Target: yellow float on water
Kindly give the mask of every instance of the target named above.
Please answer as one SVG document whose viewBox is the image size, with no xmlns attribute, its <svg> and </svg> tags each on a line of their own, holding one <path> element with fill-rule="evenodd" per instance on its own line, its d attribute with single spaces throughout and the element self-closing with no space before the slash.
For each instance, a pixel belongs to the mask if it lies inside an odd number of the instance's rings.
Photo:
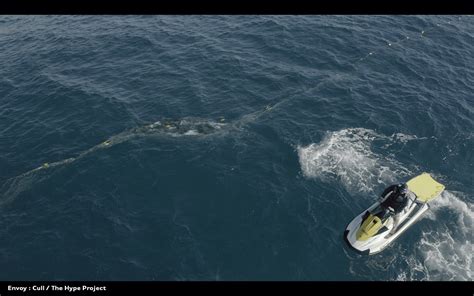
<svg viewBox="0 0 474 296">
<path fill-rule="evenodd" d="M 420 175 L 409 180 L 407 184 L 409 190 L 416 194 L 418 200 L 426 203 L 427 202 L 436 197 L 445 189 L 445 186 L 439 183 L 432 178 L 431 175 L 425 172 Z"/>
</svg>

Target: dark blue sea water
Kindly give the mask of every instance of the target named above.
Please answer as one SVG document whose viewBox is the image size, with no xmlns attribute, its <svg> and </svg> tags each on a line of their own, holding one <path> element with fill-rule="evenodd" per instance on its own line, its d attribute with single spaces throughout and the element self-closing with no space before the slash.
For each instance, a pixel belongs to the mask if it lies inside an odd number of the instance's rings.
<svg viewBox="0 0 474 296">
<path fill-rule="evenodd" d="M 474 19 L 468 16 L 1 16 L 0 29 L 0 280 L 473 280 L 474 160 Z M 360 256 L 347 248 L 341 236 L 348 222 L 371 204 L 388 184 L 405 181 L 426 170 L 447 188 L 433 203 L 430 211 L 386 250 L 372 257 Z"/>
</svg>

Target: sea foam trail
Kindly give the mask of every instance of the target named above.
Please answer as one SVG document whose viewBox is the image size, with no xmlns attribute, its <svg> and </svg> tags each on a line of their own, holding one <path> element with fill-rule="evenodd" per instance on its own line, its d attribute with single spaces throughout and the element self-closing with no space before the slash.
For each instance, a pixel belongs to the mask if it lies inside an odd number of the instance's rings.
<svg viewBox="0 0 474 296">
<path fill-rule="evenodd" d="M 371 147 L 374 141 L 379 141 L 387 147 L 397 142 L 404 144 L 410 141 L 427 139 L 399 133 L 389 136 L 380 135 L 370 129 L 356 128 L 351 128 L 338 131 L 328 132 L 321 142 L 298 148 L 298 154 L 302 172 L 305 177 L 319 179 L 324 182 L 333 181 L 339 181 L 349 192 L 366 193 L 372 193 L 378 183 L 388 184 L 412 177 L 414 173 L 392 158 L 380 155 L 372 151 Z M 436 221 L 428 230 L 423 230 L 419 240 L 415 244 L 412 252 L 400 252 L 410 255 L 402 255 L 391 259 L 403 261 L 408 268 L 396 272 L 396 280 L 474 280 L 472 256 L 474 250 L 473 245 L 474 205 L 470 203 L 463 193 L 445 190 L 441 195 L 430 203 L 431 210 L 424 214 L 423 219 L 428 219 Z"/>
<path fill-rule="evenodd" d="M 474 204 L 465 200 L 465 194 L 458 192 L 446 190 L 437 198 L 430 203 L 431 209 L 423 218 L 432 220 L 437 222 L 428 230 L 424 230 L 420 239 L 415 248 L 420 251 L 421 256 L 416 256 L 412 255 L 406 259 L 410 268 L 406 271 L 400 273 L 397 280 L 470 280 L 474 280 L 474 267 L 472 259 L 474 251 L 473 242 L 474 210 Z"/>
<path fill-rule="evenodd" d="M 377 184 L 388 184 L 399 181 L 405 177 L 411 175 L 411 172 L 401 164 L 392 158 L 376 154 L 371 149 L 372 143 L 376 140 L 382 140 L 390 144 L 400 138 L 400 134 L 397 134 L 398 137 L 388 137 L 377 133 L 370 129 L 358 128 L 349 128 L 337 131 L 328 132 L 321 142 L 311 144 L 307 146 L 299 146 L 297 149 L 302 172 L 305 177 L 319 179 L 325 182 L 337 180 L 350 192 L 369 193 L 373 193 Z M 413 136 L 404 136 L 404 140 L 411 138 L 416 138 Z"/>
</svg>

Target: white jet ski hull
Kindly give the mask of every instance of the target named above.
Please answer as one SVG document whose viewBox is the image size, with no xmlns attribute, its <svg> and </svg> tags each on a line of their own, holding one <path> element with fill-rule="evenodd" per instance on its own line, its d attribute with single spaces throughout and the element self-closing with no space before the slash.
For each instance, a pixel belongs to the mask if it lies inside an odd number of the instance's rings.
<svg viewBox="0 0 474 296">
<path fill-rule="evenodd" d="M 344 238 L 350 247 L 356 251 L 365 254 L 375 254 L 385 249 L 390 243 L 396 239 L 420 218 L 421 215 L 429 209 L 428 202 L 440 195 L 446 187 L 432 178 L 430 174 L 425 172 L 409 180 L 406 184 L 409 191 L 409 202 L 402 212 L 397 215 L 398 222 L 394 230 L 394 220 L 393 216 L 388 217 L 383 223 L 379 220 L 382 227 L 375 229 L 376 233 L 368 237 L 357 239 L 357 233 L 362 224 L 366 214 L 374 212 L 382 201 L 378 201 L 365 211 L 353 219 L 347 226 L 344 232 Z"/>
<path fill-rule="evenodd" d="M 397 238 L 411 226 L 415 223 L 420 216 L 429 208 L 428 204 L 423 203 L 421 204 L 410 199 L 410 204 L 405 211 L 400 214 L 399 223 L 396 231 L 392 233 L 393 225 L 393 219 L 389 218 L 379 233 L 365 241 L 358 241 L 356 238 L 356 234 L 362 222 L 364 214 L 368 211 L 371 211 L 377 207 L 381 202 L 376 202 L 368 209 L 356 217 L 348 224 L 344 233 L 344 238 L 351 248 L 352 248 L 358 252 L 364 254 L 372 255 L 382 251 L 393 241 Z"/>
</svg>

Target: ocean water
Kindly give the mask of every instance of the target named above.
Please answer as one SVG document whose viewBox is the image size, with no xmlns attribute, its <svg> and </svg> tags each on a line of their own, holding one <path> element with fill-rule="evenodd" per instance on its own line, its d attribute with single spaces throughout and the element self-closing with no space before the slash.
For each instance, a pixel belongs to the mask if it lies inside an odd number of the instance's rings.
<svg viewBox="0 0 474 296">
<path fill-rule="evenodd" d="M 0 280 L 422 280 L 473 280 L 474 160 L 474 19 L 469 16 L 304 16 L 0 16 L 0 267 Z M 429 212 L 383 252 L 373 256 L 361 256 L 348 249 L 341 237 L 347 223 L 372 203 L 387 185 L 404 181 L 426 170 L 447 187 L 445 192 L 433 202 Z"/>
</svg>

